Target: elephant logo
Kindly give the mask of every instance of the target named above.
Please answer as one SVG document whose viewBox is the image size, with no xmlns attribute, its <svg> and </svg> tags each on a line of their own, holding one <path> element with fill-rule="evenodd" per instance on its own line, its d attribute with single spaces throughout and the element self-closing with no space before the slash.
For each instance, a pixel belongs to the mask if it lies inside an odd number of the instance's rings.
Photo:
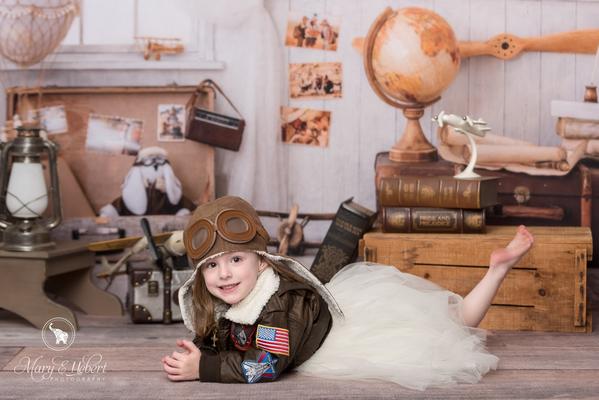
<svg viewBox="0 0 599 400">
<path fill-rule="evenodd" d="M 75 335 L 75 327 L 71 321 L 61 317 L 54 317 L 46 322 L 46 323 L 42 329 L 42 339 L 46 346 L 51 349 L 57 351 L 63 351 L 70 347 L 74 341 Z"/>
<path fill-rule="evenodd" d="M 66 345 L 68 340 L 69 334 L 66 332 L 58 328 L 53 327 L 51 322 L 48 327 L 54 334 L 56 339 L 56 343 L 55 344 L 57 345 L 61 343 L 65 345 Z"/>
</svg>

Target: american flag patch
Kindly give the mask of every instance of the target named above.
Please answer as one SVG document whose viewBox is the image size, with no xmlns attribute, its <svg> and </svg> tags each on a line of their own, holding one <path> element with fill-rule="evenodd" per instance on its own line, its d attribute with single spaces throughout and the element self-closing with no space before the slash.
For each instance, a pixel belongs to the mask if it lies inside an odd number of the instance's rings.
<svg viewBox="0 0 599 400">
<path fill-rule="evenodd" d="M 289 356 L 289 334 L 287 329 L 266 326 L 264 325 L 258 325 L 256 336 L 256 347 L 270 352 L 275 354 L 279 354 Z"/>
</svg>

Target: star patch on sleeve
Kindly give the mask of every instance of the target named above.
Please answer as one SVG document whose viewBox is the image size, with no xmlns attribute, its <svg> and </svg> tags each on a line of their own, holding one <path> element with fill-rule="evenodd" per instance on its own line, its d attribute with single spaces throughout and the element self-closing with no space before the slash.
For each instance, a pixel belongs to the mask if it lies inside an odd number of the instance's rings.
<svg viewBox="0 0 599 400">
<path fill-rule="evenodd" d="M 274 354 L 289 356 L 289 331 L 286 329 L 262 325 L 258 325 L 256 336 L 256 347 L 267 351 Z"/>
<path fill-rule="evenodd" d="M 275 366 L 278 361 L 278 359 L 267 352 L 262 351 L 256 361 L 245 360 L 241 363 L 242 371 L 247 383 L 256 383 L 262 378 L 274 378 L 276 374 Z"/>
</svg>

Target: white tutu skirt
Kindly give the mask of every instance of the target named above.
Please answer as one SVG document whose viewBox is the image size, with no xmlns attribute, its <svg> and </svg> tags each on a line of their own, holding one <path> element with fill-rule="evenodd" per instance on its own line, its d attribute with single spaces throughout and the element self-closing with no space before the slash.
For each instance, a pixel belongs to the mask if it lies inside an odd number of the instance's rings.
<svg viewBox="0 0 599 400">
<path fill-rule="evenodd" d="M 462 297 L 419 277 L 401 272 L 393 267 L 363 262 L 347 265 L 326 285 L 336 299 L 345 314 L 345 320 L 335 318 L 331 331 L 320 349 L 308 360 L 296 369 L 300 372 L 313 376 L 359 380 L 370 379 L 392 381 L 405 387 L 422 390 L 426 387 L 461 382 L 476 383 L 486 373 L 497 366 L 498 358 L 485 350 L 485 330 L 466 327 L 461 317 Z"/>
</svg>

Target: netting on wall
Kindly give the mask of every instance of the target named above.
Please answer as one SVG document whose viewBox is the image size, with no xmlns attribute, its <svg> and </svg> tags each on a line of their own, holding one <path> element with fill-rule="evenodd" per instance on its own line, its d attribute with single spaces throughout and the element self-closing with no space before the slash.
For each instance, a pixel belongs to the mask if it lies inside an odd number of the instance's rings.
<svg viewBox="0 0 599 400">
<path fill-rule="evenodd" d="M 78 0 L 0 0 L 0 54 L 7 59 L 23 67 L 29 66 L 40 62 L 58 46 L 68 32 L 73 20 L 78 13 L 79 7 Z"/>
</svg>

